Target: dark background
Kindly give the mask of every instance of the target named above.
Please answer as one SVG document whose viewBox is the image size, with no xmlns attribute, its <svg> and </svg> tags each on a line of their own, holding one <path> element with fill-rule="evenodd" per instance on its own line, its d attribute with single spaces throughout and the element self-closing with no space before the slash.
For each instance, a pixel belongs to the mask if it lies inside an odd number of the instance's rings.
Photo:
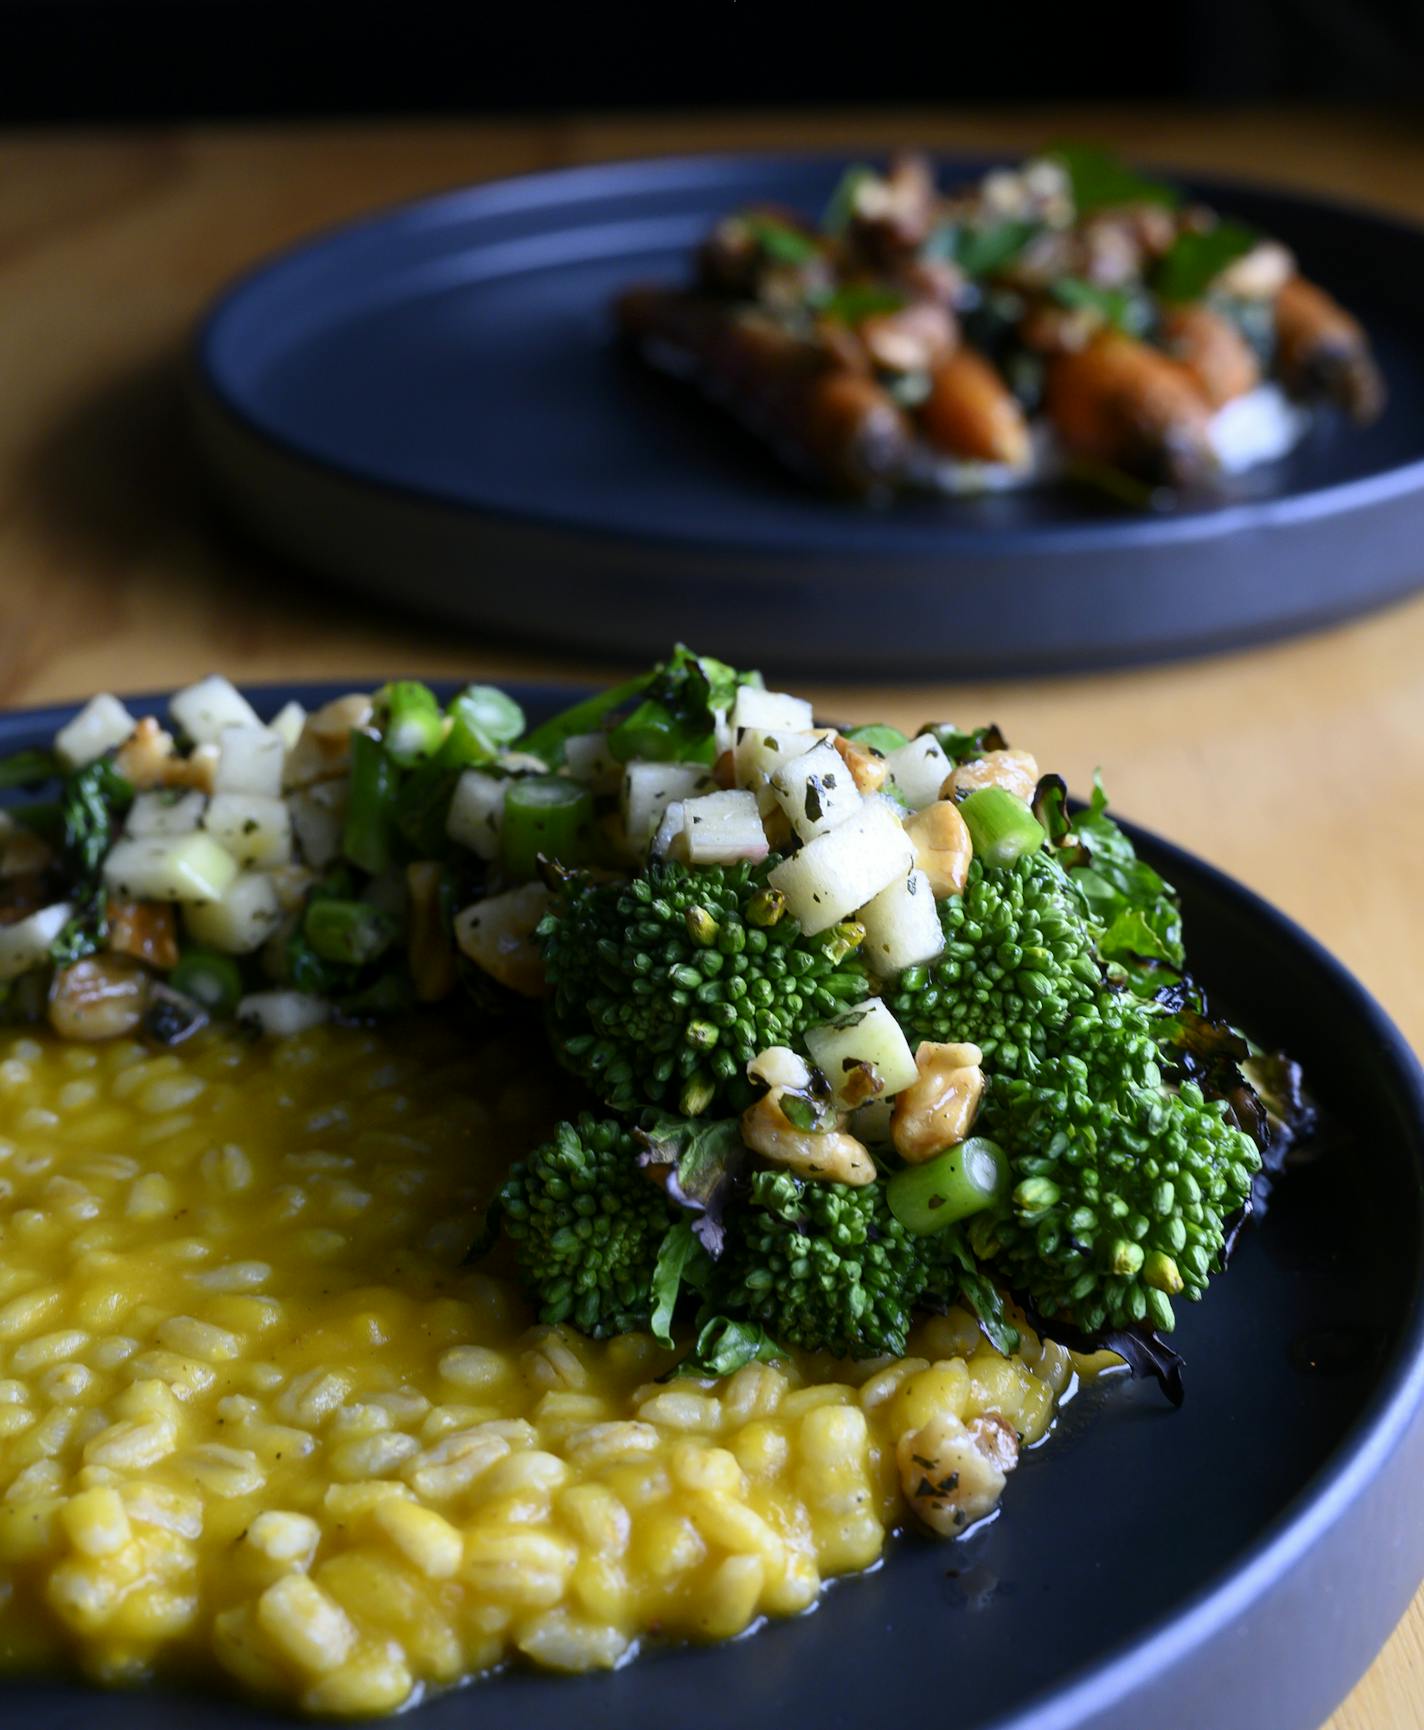
<svg viewBox="0 0 1424 1730">
<path fill-rule="evenodd" d="M 1178 0 L 1166 6 L 980 4 L 777 4 L 775 0 L 666 0 L 663 5 L 471 0 L 458 7 L 411 0 L 383 5 L 209 0 L 0 0 L 0 123 L 431 112 L 472 114 L 521 110 L 826 105 L 856 103 L 977 104 L 1042 100 L 1373 101 L 1421 113 L 1424 84 L 1424 0 Z"/>
</svg>

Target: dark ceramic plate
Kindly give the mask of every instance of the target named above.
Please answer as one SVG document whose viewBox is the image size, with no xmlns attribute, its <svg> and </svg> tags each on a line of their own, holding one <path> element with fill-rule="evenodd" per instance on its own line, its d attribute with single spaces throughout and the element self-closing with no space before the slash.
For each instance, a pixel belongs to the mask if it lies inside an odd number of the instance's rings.
<svg viewBox="0 0 1424 1730">
<path fill-rule="evenodd" d="M 1307 935 L 1240 885 L 1167 843 L 1133 832 L 1144 853 L 1181 888 L 1196 971 L 1260 1038 L 1286 1045 L 1305 1063 L 1333 1125 L 1328 1154 L 1293 1175 L 1208 1301 L 1184 1314 L 1177 1340 L 1188 1361 L 1188 1400 L 1174 1413 L 1151 1386 L 1116 1381 L 1069 1407 L 1056 1435 L 1011 1478 L 999 1519 L 956 1545 L 904 1538 L 871 1575 L 838 1583 L 814 1612 L 722 1647 L 654 1651 L 616 1675 L 570 1679 L 515 1672 L 438 1699 L 416 1714 L 421 1730 L 477 1723 L 486 1730 L 779 1729 L 791 1716 L 827 1730 L 916 1722 L 978 1730 L 1316 1730 L 1374 1655 L 1424 1575 L 1424 1075 L 1396 1029 L 1363 989 Z M 195 1722 L 236 1730 L 284 1721 L 238 1700 L 155 1692 L 106 1697 L 69 1681 L 0 1684 L 0 1722 L 20 1730 L 185 1730 Z M 68 710 L 0 716 L 0 752 L 47 741 Z M 335 694 L 333 687 L 268 690 L 269 705 Z M 518 692 L 535 717 L 553 707 L 547 688 Z"/>
<path fill-rule="evenodd" d="M 1142 515 L 1064 486 L 980 500 L 909 499 L 878 510 L 828 499 L 782 471 L 768 454 L 681 388 L 647 375 L 615 347 L 607 306 L 629 281 L 685 277 L 690 249 L 718 215 L 754 198 L 819 212 L 845 164 L 840 158 L 768 156 L 669 160 L 601 166 L 496 183 L 414 204 L 318 238 L 250 274 L 220 301 L 198 336 L 194 377 L 197 434 L 213 481 L 232 515 L 262 541 L 347 587 L 466 624 L 617 655 L 650 658 L 675 639 L 716 640 L 734 660 L 880 677 L 1062 670 L 1232 647 L 1325 623 L 1397 598 L 1424 580 L 1417 525 L 1424 498 L 1424 345 L 1416 310 L 1424 284 L 1424 233 L 1362 211 L 1231 184 L 1198 183 L 1202 196 L 1295 246 L 1305 269 L 1329 285 L 1371 329 L 1392 396 L 1386 415 L 1369 430 L 1328 422 L 1288 457 L 1241 478 L 1218 500 Z M 986 165 L 957 159 L 941 169 L 962 178 Z"/>
</svg>

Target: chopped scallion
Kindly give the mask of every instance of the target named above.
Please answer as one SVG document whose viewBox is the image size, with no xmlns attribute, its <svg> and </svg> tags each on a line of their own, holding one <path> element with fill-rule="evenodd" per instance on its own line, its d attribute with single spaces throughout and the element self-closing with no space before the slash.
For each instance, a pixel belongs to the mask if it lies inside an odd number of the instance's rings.
<svg viewBox="0 0 1424 1730">
<path fill-rule="evenodd" d="M 398 780 L 398 768 L 379 740 L 369 733 L 354 730 L 351 737 L 349 796 L 342 845 L 345 858 L 374 876 L 387 869 L 391 855 L 391 837 Z"/>
<path fill-rule="evenodd" d="M 415 681 L 396 681 L 385 686 L 376 699 L 376 711 L 384 717 L 384 744 L 391 757 L 402 767 L 410 767 L 431 757 L 441 746 L 444 736 L 443 718 L 432 691 L 425 685 Z"/>
<path fill-rule="evenodd" d="M 1011 1171 L 1004 1151 L 994 1142 L 976 1135 L 920 1164 L 905 1167 L 888 1180 L 886 1198 L 891 1211 L 906 1229 L 917 1234 L 932 1233 L 993 1206 L 1008 1192 Z"/>
<path fill-rule="evenodd" d="M 207 950 L 193 948 L 186 951 L 170 975 L 168 982 L 174 991 L 195 1001 L 215 1019 L 224 1019 L 234 1014 L 243 992 L 242 976 L 237 963 L 229 956 Z"/>
<path fill-rule="evenodd" d="M 540 855 L 568 864 L 580 863 L 586 851 L 593 810 L 592 794 L 587 788 L 560 775 L 526 776 L 510 782 L 505 800 L 501 830 L 501 859 L 505 873 L 514 880 L 528 880 L 535 876 Z"/>
<path fill-rule="evenodd" d="M 958 807 L 970 833 L 975 857 L 986 867 L 1004 867 L 1039 849 L 1046 841 L 1046 832 L 1023 800 L 1001 787 L 986 787 L 973 792 Z"/>
<path fill-rule="evenodd" d="M 396 922 L 386 913 L 369 902 L 323 897 L 311 901 L 303 920 L 303 932 L 312 950 L 325 961 L 355 966 L 363 966 L 376 959 L 388 949 L 396 934 Z"/>
</svg>

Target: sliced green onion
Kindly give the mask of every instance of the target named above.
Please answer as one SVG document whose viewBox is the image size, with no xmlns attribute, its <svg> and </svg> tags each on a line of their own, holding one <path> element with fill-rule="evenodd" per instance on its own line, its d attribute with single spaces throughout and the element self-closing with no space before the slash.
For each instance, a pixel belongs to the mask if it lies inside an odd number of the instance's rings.
<svg viewBox="0 0 1424 1730">
<path fill-rule="evenodd" d="M 349 797 L 342 844 L 344 857 L 373 876 L 383 872 L 390 862 L 391 838 L 399 770 L 378 739 L 365 732 L 353 731 L 351 738 Z"/>
<path fill-rule="evenodd" d="M 31 749 L 20 751 L 0 760 L 0 790 L 38 786 L 59 776 L 62 772 L 54 753 L 46 750 Z"/>
<path fill-rule="evenodd" d="M 656 675 L 656 668 L 609 690 L 598 693 L 574 705 L 539 726 L 519 741 L 519 749 L 535 756 L 552 766 L 561 761 L 565 740 L 576 735 L 597 731 L 603 719 L 646 690 Z"/>
<path fill-rule="evenodd" d="M 362 966 L 376 959 L 388 949 L 396 934 L 396 922 L 384 911 L 368 902 L 331 898 L 321 898 L 310 902 L 303 920 L 303 932 L 312 950 L 323 959 L 335 963 Z"/>
<path fill-rule="evenodd" d="M 975 856 L 987 867 L 1004 867 L 1039 849 L 1047 839 L 1045 830 L 1022 799 L 1001 787 L 986 787 L 971 793 L 958 808 L 969 830 Z"/>
<path fill-rule="evenodd" d="M 491 762 L 501 747 L 511 745 L 524 732 L 525 720 L 521 707 L 503 692 L 492 686 L 473 685 L 460 692 L 447 708 L 450 726 L 440 753 L 440 761 L 448 767 L 461 768 Z"/>
<path fill-rule="evenodd" d="M 228 955 L 195 948 L 185 952 L 167 980 L 173 990 L 199 1003 L 213 1018 L 226 1018 L 234 1014 L 243 992 L 242 976 L 237 963 Z"/>
<path fill-rule="evenodd" d="M 396 681 L 385 686 L 376 699 L 377 712 L 384 715 L 384 744 L 391 757 L 402 767 L 410 767 L 431 757 L 441 746 L 444 736 L 444 720 L 433 693 L 427 686 L 415 681 Z"/>
<path fill-rule="evenodd" d="M 892 1213 L 908 1231 L 918 1234 L 932 1233 L 993 1206 L 1006 1195 L 1010 1181 L 1010 1165 L 1002 1148 L 990 1139 L 974 1136 L 920 1164 L 905 1167 L 888 1180 L 886 1198 Z"/>
<path fill-rule="evenodd" d="M 338 1003 L 344 1015 L 352 1017 L 379 1019 L 409 1014 L 416 1006 L 416 997 L 412 981 L 401 973 L 386 972 L 360 991 L 342 996 Z"/>
<path fill-rule="evenodd" d="M 590 790 L 560 775 L 527 776 L 511 782 L 505 800 L 500 838 L 502 867 L 509 877 L 522 881 L 535 877 L 540 855 L 567 864 L 578 863 L 586 853 L 594 802 Z"/>
<path fill-rule="evenodd" d="M 867 724 L 850 729 L 843 735 L 851 742 L 863 745 L 884 755 L 901 748 L 909 742 L 907 736 L 897 728 L 886 724 Z"/>
</svg>

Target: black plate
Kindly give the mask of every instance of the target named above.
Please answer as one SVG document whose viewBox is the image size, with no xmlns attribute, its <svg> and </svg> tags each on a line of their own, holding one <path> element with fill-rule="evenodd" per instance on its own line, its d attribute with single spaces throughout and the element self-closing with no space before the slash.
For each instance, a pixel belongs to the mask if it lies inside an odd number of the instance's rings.
<svg viewBox="0 0 1424 1730">
<path fill-rule="evenodd" d="M 321 237 L 259 268 L 221 299 L 197 339 L 194 398 L 200 442 L 221 497 L 257 537 L 344 584 L 465 623 L 631 657 L 652 657 L 678 636 L 718 640 L 730 656 L 783 667 L 891 676 L 1075 668 L 1229 647 L 1321 624 L 1399 597 L 1424 579 L 1417 529 L 1424 498 L 1424 345 L 1416 310 L 1424 285 L 1424 232 L 1357 210 L 1231 184 L 1197 183 L 1202 196 L 1283 239 L 1370 327 L 1391 392 L 1390 409 L 1371 429 L 1326 423 L 1291 455 L 1236 481 L 1223 499 L 1142 515 L 1064 487 L 977 500 L 909 499 L 878 510 L 828 499 L 782 472 L 768 455 L 678 387 L 646 375 L 614 346 L 607 307 L 614 292 L 634 279 L 683 279 L 691 247 L 720 213 L 754 198 L 819 211 L 844 166 L 843 159 L 770 156 L 670 160 L 594 167 L 497 183 L 411 205 Z M 986 164 L 947 159 L 941 172 L 962 179 Z"/>
<path fill-rule="evenodd" d="M 479 1723 L 486 1730 L 609 1730 L 675 1725 L 680 1730 L 781 1730 L 790 1712 L 823 1730 L 918 1722 L 974 1730 L 1315 1730 L 1372 1658 L 1424 1574 L 1424 1076 L 1399 1033 L 1364 990 L 1299 928 L 1232 880 L 1169 844 L 1132 831 L 1143 852 L 1181 888 L 1195 969 L 1257 1036 L 1286 1045 L 1305 1063 L 1335 1128 L 1328 1155 L 1293 1176 L 1208 1301 L 1185 1312 L 1176 1340 L 1188 1359 L 1188 1401 L 1174 1413 L 1151 1386 L 1116 1383 L 1070 1407 L 1056 1435 L 1011 1478 L 998 1520 L 956 1545 L 902 1539 L 874 1573 L 838 1583 L 814 1612 L 722 1647 L 653 1652 L 615 1675 L 573 1679 L 513 1672 L 421 1707 L 420 1730 Z M 184 1730 L 195 1721 L 194 1697 L 165 1691 L 108 1697 L 71 1683 L 0 1684 L 0 1722 L 12 1730 Z M 46 742 L 70 710 L 0 716 L 0 752 Z M 203 1697 L 203 1724 L 239 1730 L 291 1721 L 233 1699 Z M 269 689 L 265 702 L 317 701 L 347 686 Z M 550 690 L 514 688 L 534 717 L 554 707 Z"/>
</svg>

